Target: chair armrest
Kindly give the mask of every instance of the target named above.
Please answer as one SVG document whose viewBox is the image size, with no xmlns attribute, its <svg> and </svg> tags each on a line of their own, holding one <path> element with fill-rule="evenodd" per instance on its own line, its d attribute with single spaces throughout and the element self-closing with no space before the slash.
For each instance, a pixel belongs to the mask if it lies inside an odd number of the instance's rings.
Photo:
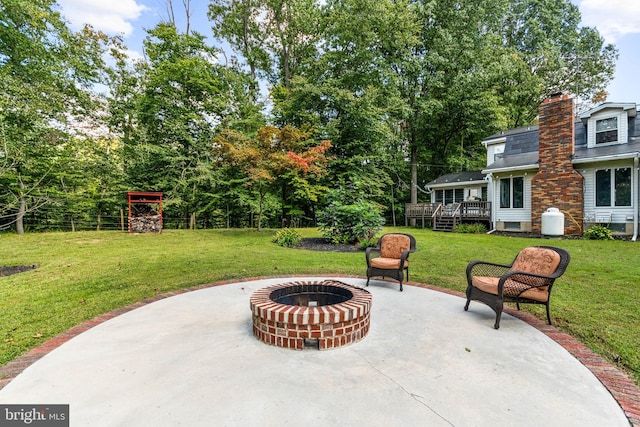
<svg viewBox="0 0 640 427">
<path fill-rule="evenodd" d="M 404 250 L 401 255 L 400 266 L 404 266 L 404 264 L 408 259 L 411 252 L 414 252 L 411 250 Z"/>
<path fill-rule="evenodd" d="M 500 277 L 508 272 L 512 264 L 501 264 L 489 262 L 478 260 L 469 262 L 467 267 L 466 272 L 469 283 L 471 283 L 471 278 L 475 276 Z"/>
<path fill-rule="evenodd" d="M 550 275 L 537 274 L 532 272 L 527 272 L 516 270 L 512 270 L 503 275 L 498 283 L 498 295 L 502 296 L 504 287 L 507 280 L 511 280 L 511 283 L 517 282 L 517 286 L 509 285 L 519 291 L 518 295 L 527 290 L 544 286 L 549 286 L 559 275 L 554 274 Z M 518 296 L 516 295 L 510 295 L 513 296 Z"/>
<path fill-rule="evenodd" d="M 370 261 L 371 253 L 374 252 L 380 253 L 380 248 L 372 247 L 368 247 L 367 249 L 366 247 L 366 252 L 365 252 L 367 264 L 368 268 L 370 265 Z"/>
</svg>

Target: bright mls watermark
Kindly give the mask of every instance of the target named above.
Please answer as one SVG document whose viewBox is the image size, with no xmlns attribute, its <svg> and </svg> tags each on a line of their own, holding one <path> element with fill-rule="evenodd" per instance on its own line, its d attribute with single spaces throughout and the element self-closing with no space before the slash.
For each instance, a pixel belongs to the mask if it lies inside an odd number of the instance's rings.
<svg viewBox="0 0 640 427">
<path fill-rule="evenodd" d="M 22 404 L 14 404 L 8 405 L 0 404 L 0 426 L 4 427 L 23 426 L 50 427 L 69 427 L 69 405 L 65 404 L 40 405 Z"/>
</svg>

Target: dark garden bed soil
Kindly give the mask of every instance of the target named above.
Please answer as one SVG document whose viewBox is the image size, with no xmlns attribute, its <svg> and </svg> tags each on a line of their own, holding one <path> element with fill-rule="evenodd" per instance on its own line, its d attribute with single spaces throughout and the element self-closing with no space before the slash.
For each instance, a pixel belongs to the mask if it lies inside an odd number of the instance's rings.
<svg viewBox="0 0 640 427">
<path fill-rule="evenodd" d="M 553 237 L 545 236 L 538 234 L 523 232 L 513 232 L 497 231 L 491 234 L 496 235 L 510 237 L 529 238 L 547 240 L 582 240 L 584 236 L 578 235 L 565 235 Z M 631 240 L 631 236 L 627 235 L 613 235 L 614 240 L 618 240 L 627 241 Z M 545 243 L 540 243 L 538 244 L 542 245 Z"/>
<path fill-rule="evenodd" d="M 349 252 L 358 252 L 362 251 L 358 245 L 352 244 L 334 244 L 324 238 L 303 238 L 299 245 L 295 246 L 296 249 L 301 249 L 321 251 Z"/>
<path fill-rule="evenodd" d="M 38 265 L 26 265 L 22 266 L 0 266 L 0 277 L 4 276 L 8 276 L 19 273 L 32 270 L 38 267 L 36 266 Z"/>
</svg>

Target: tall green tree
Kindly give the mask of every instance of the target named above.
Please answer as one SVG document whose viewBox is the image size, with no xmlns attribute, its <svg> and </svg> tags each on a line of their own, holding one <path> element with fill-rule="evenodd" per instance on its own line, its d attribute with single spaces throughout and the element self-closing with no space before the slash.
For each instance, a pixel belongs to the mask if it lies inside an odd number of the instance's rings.
<svg viewBox="0 0 640 427">
<path fill-rule="evenodd" d="M 507 127 L 517 127 L 531 123 L 537 113 L 537 105 L 546 97 L 556 92 L 567 92 L 577 97 L 579 101 L 588 103 L 593 100 L 601 100 L 606 97 L 604 90 L 612 78 L 618 53 L 613 45 L 607 44 L 595 28 L 580 26 L 581 16 L 577 5 L 568 0 L 518 0 L 507 2 L 502 20 L 504 24 L 499 32 L 504 42 L 505 52 L 499 59 L 499 67 L 502 71 L 498 81 L 500 85 L 498 92 L 502 100 L 504 118 Z"/>
<path fill-rule="evenodd" d="M 4 207 L 4 215 L 12 215 L 18 234 L 24 231 L 23 219 L 25 215 L 48 203 L 46 184 L 57 181 L 51 179 L 51 172 L 59 167 L 60 149 L 66 139 L 66 123 L 81 121 L 96 108 L 95 98 L 91 91 L 92 85 L 100 80 L 104 65 L 101 57 L 106 37 L 87 28 L 77 33 L 70 30 L 57 10 L 55 0 L 4 0 L 0 5 L 0 102 L 0 141 L 2 164 L 3 192 L 0 196 Z"/>
<path fill-rule="evenodd" d="M 416 35 L 418 24 L 406 2 L 359 0 L 328 1 L 323 12 L 325 29 L 318 58 L 311 58 L 313 65 L 305 68 L 302 74 L 295 76 L 288 87 L 278 86 L 272 92 L 275 120 L 280 123 L 312 123 L 320 133 L 330 138 L 333 144 L 329 181 L 357 192 L 359 197 L 388 206 L 392 205 L 392 185 L 398 181 L 396 172 L 404 170 L 404 148 L 398 130 L 406 103 L 399 90 L 395 66 L 410 53 L 410 47 L 417 42 Z"/>
<path fill-rule="evenodd" d="M 309 65 L 309 58 L 313 58 L 317 55 L 319 42 L 323 33 L 323 23 L 319 1 L 313 0 L 211 0 L 208 15 L 211 21 L 214 34 L 217 38 L 226 42 L 236 55 L 240 55 L 239 61 L 247 65 L 253 78 L 265 78 L 272 86 L 281 85 L 288 87 L 293 77 L 300 74 Z"/>
<path fill-rule="evenodd" d="M 224 40 L 236 51 L 241 55 L 249 70 L 250 77 L 257 87 L 258 75 L 265 76 L 271 68 L 271 59 L 269 53 L 264 45 L 266 34 L 259 19 L 263 4 L 262 0 L 212 0 L 209 6 L 208 15 L 212 23 L 212 29 L 215 36 L 220 40 Z"/>
<path fill-rule="evenodd" d="M 130 99 L 136 101 L 132 119 L 121 113 L 118 117 L 123 131 L 131 129 L 133 133 L 125 137 L 126 151 L 131 158 L 127 172 L 133 185 L 138 189 L 149 189 L 166 192 L 167 211 L 179 212 L 187 221 L 202 210 L 207 203 L 203 196 L 218 184 L 219 179 L 215 159 L 211 157 L 212 143 L 217 128 L 238 127 L 253 133 L 260 119 L 257 105 L 251 102 L 251 86 L 247 76 L 217 62 L 218 51 L 205 43 L 204 37 L 197 33 L 180 34 L 173 24 L 162 23 L 150 31 L 144 47 L 149 59 L 138 72 L 142 79 L 142 85 L 139 90 L 133 87 L 126 72 L 121 73 L 123 90 L 119 99 L 114 99 L 114 106 L 127 106 Z M 126 125 L 129 119 L 134 126 Z"/>
</svg>

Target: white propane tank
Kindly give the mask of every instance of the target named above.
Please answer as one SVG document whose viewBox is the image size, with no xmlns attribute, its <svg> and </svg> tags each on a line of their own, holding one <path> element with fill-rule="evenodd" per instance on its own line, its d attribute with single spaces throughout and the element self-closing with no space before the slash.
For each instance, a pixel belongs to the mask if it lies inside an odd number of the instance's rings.
<svg viewBox="0 0 640 427">
<path fill-rule="evenodd" d="M 542 235 L 547 236 L 560 236 L 564 235 L 564 215 L 559 209 L 551 207 L 547 209 L 547 211 L 542 214 L 542 223 L 541 225 Z"/>
</svg>

